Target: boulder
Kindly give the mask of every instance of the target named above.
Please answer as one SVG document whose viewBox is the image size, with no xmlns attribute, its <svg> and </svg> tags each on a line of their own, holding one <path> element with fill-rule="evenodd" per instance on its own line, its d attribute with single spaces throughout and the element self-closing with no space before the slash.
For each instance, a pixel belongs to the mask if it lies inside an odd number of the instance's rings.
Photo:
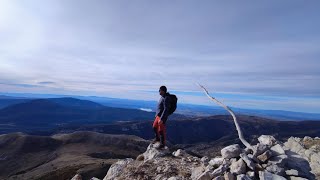
<svg viewBox="0 0 320 180">
<path fill-rule="evenodd" d="M 211 173 L 209 172 L 211 171 L 206 171 L 204 172 L 199 176 L 195 179 L 198 180 L 212 180 L 212 178 L 213 178 Z"/>
<path fill-rule="evenodd" d="M 216 177 L 224 174 L 224 171 L 225 173 L 228 168 L 228 166 L 226 165 L 222 165 L 220 166 L 212 172 L 212 177 Z"/>
<path fill-rule="evenodd" d="M 232 163 L 230 167 L 230 171 L 231 173 L 239 175 L 240 174 L 244 174 L 246 171 L 246 165 L 244 161 L 241 158 L 237 161 Z"/>
<path fill-rule="evenodd" d="M 260 155 L 269 149 L 270 148 L 266 145 L 261 143 L 258 143 L 255 147 L 254 145 L 254 149 L 253 156 L 255 156 L 256 157 Z"/>
<path fill-rule="evenodd" d="M 239 157 L 240 152 L 241 154 L 241 149 L 239 145 L 237 144 L 233 144 L 235 145 L 231 145 L 226 147 L 221 150 L 221 153 L 222 157 L 227 159 Z"/>
<path fill-rule="evenodd" d="M 276 156 L 285 154 L 285 152 L 283 148 L 282 148 L 280 144 L 277 144 L 273 146 L 272 145 L 271 150 L 272 154 Z"/>
<path fill-rule="evenodd" d="M 259 179 L 262 180 L 285 180 L 287 179 L 283 177 L 275 174 L 269 173 L 271 172 L 263 171 L 259 171 Z"/>
<path fill-rule="evenodd" d="M 250 180 L 252 179 L 248 176 L 244 174 L 239 174 L 241 175 L 237 175 L 237 180 Z"/>
<path fill-rule="evenodd" d="M 299 175 L 298 171 L 294 169 L 289 169 L 291 170 L 286 170 L 285 172 L 287 176 L 298 176 Z"/>
<path fill-rule="evenodd" d="M 266 168 L 267 171 L 277 175 L 284 176 L 285 175 L 285 171 L 284 168 L 280 167 L 276 165 L 272 165 L 267 167 Z"/>
<path fill-rule="evenodd" d="M 224 175 L 224 179 L 227 180 L 235 180 L 235 176 L 231 173 L 230 172 L 226 172 Z"/>
<path fill-rule="evenodd" d="M 255 170 L 255 164 L 245 153 L 243 153 L 241 154 L 240 155 L 241 158 L 251 170 Z"/>
<path fill-rule="evenodd" d="M 261 135 L 258 139 L 258 141 L 262 144 L 270 146 L 273 146 L 276 142 L 276 140 L 273 136 L 269 135 Z"/>
<path fill-rule="evenodd" d="M 163 157 L 171 154 L 168 148 L 166 147 L 163 149 L 157 149 L 158 146 L 155 144 L 150 144 L 145 152 L 143 153 L 144 159 L 145 162 L 152 159 L 159 157 Z"/>
<path fill-rule="evenodd" d="M 133 159 L 131 158 L 127 158 L 123 160 L 121 160 L 119 161 L 113 164 L 112 164 L 103 180 L 112 180 L 122 172 L 122 169 L 126 167 L 126 165 L 133 161 Z"/>
<path fill-rule="evenodd" d="M 197 179 L 205 170 L 206 169 L 202 166 L 198 166 L 200 167 L 196 167 L 192 169 L 191 179 Z"/>
<path fill-rule="evenodd" d="M 214 167 L 219 167 L 221 164 L 222 166 L 222 164 L 224 160 L 225 159 L 221 157 L 217 157 L 212 159 L 209 161 L 209 164 L 213 166 Z"/>
<path fill-rule="evenodd" d="M 76 174 L 71 180 L 82 180 L 82 176 L 80 174 Z"/>
<path fill-rule="evenodd" d="M 269 150 L 266 151 L 262 154 L 257 157 L 258 160 L 263 163 L 267 161 L 272 155 L 272 152 Z"/>
</svg>

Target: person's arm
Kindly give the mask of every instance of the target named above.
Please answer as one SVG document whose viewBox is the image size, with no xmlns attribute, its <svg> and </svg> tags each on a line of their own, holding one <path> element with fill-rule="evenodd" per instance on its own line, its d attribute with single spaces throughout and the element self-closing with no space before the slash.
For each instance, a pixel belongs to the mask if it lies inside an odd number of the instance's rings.
<svg viewBox="0 0 320 180">
<path fill-rule="evenodd" d="M 169 116 L 169 111 L 171 107 L 170 98 L 168 97 L 167 96 L 164 100 L 164 108 L 163 112 L 161 116 L 161 120 L 163 121 L 167 120 L 168 114 Z"/>
</svg>

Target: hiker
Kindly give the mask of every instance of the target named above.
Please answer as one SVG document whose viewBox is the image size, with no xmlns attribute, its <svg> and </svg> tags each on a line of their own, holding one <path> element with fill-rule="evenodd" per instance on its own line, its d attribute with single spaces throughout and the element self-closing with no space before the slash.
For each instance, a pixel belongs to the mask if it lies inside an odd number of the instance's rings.
<svg viewBox="0 0 320 180">
<path fill-rule="evenodd" d="M 155 134 L 155 138 L 152 143 L 160 142 L 160 144 L 159 148 L 163 148 L 165 147 L 166 135 L 166 122 L 168 118 L 168 116 L 172 114 L 175 111 L 176 107 L 177 100 L 176 96 L 168 93 L 167 90 L 166 86 L 161 86 L 159 89 L 159 94 L 161 95 L 160 99 L 158 103 L 157 109 L 154 122 L 153 123 L 153 127 Z"/>
</svg>

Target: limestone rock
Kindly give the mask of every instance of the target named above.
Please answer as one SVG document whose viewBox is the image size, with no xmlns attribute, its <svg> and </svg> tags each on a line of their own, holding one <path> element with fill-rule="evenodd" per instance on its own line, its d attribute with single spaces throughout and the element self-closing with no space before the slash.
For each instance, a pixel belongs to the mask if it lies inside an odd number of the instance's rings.
<svg viewBox="0 0 320 180">
<path fill-rule="evenodd" d="M 213 166 L 214 167 L 219 167 L 221 164 L 222 166 L 222 164 L 224 160 L 225 159 L 221 157 L 217 157 L 212 159 L 209 161 L 209 164 Z"/>
<path fill-rule="evenodd" d="M 285 171 L 284 168 L 280 167 L 276 165 L 272 165 L 267 167 L 266 168 L 267 171 L 277 175 L 284 176 L 285 175 Z"/>
<path fill-rule="evenodd" d="M 197 179 L 205 170 L 206 169 L 202 166 L 198 166 L 200 167 L 196 167 L 192 169 L 191 179 Z"/>
<path fill-rule="evenodd" d="M 257 158 L 259 161 L 264 163 L 265 162 L 272 156 L 272 152 L 269 150 L 266 151 L 262 154 L 257 157 Z"/>
<path fill-rule="evenodd" d="M 241 149 L 239 145 L 237 144 L 233 144 L 235 145 L 231 145 L 226 147 L 221 150 L 221 154 L 223 158 L 229 159 L 232 158 L 239 157 L 240 152 L 241 154 Z"/>
<path fill-rule="evenodd" d="M 235 180 L 235 176 L 231 173 L 230 172 L 226 172 L 224 175 L 224 179 L 227 180 Z"/>
<path fill-rule="evenodd" d="M 255 170 L 255 164 L 245 153 L 241 153 L 243 154 L 240 154 L 240 156 L 242 159 L 251 170 Z"/>
<path fill-rule="evenodd" d="M 157 149 L 157 144 L 150 144 L 147 149 L 143 154 L 144 158 L 144 161 L 147 161 L 151 159 L 159 157 L 163 157 L 167 155 L 171 154 L 168 148 L 166 147 L 163 149 Z"/>
<path fill-rule="evenodd" d="M 123 168 L 125 168 L 127 164 L 133 161 L 133 159 L 131 158 L 126 158 L 128 159 L 121 160 L 112 165 L 111 166 L 108 171 L 106 176 L 105 176 L 103 180 L 112 180 L 121 173 Z"/>
<path fill-rule="evenodd" d="M 263 144 L 267 145 L 272 146 L 276 143 L 276 139 L 272 136 L 268 135 L 261 135 L 258 139 L 258 141 L 262 144 Z"/>
<path fill-rule="evenodd" d="M 298 171 L 294 169 L 289 169 L 291 170 L 287 170 L 285 171 L 286 175 L 291 176 L 298 176 Z"/>
<path fill-rule="evenodd" d="M 244 174 L 239 174 L 241 175 L 237 175 L 237 180 L 250 180 L 252 179 L 248 176 Z"/>
<path fill-rule="evenodd" d="M 259 171 L 259 179 L 262 180 L 285 180 L 287 179 L 281 176 L 277 175 L 276 175 L 266 171 Z"/>
<path fill-rule="evenodd" d="M 230 171 L 231 173 L 239 175 L 240 174 L 244 174 L 246 171 L 246 165 L 244 161 L 240 158 L 239 160 L 231 164 L 230 169 Z"/>
<path fill-rule="evenodd" d="M 78 174 L 77 174 L 70 180 L 82 180 L 82 176 Z"/>
<path fill-rule="evenodd" d="M 277 144 L 271 147 L 272 154 L 278 156 L 276 155 L 281 155 L 285 154 L 285 152 L 283 148 L 282 148 L 280 144 Z"/>
</svg>

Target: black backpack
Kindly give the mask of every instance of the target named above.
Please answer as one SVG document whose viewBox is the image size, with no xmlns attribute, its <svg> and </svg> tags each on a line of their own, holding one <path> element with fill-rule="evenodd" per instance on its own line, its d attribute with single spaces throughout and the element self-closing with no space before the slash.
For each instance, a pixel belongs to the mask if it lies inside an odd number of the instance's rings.
<svg viewBox="0 0 320 180">
<path fill-rule="evenodd" d="M 177 99 L 176 95 L 172 94 L 169 94 L 170 99 L 171 107 L 169 111 L 169 115 L 174 114 L 172 113 L 176 110 L 177 106 L 177 102 L 178 98 Z"/>
</svg>

